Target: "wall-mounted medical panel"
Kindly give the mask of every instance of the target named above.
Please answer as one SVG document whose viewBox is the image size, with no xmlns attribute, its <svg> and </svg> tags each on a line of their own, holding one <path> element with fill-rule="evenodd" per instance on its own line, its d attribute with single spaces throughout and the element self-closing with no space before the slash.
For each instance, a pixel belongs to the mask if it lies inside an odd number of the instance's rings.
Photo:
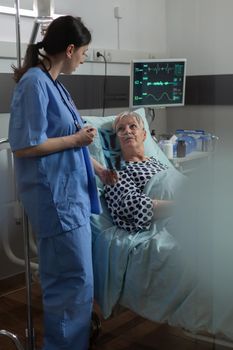
<svg viewBox="0 0 233 350">
<path fill-rule="evenodd" d="M 233 87 L 233 74 L 225 75 L 208 75 L 192 76 L 188 76 L 186 82 L 186 95 L 185 104 L 188 105 L 233 105 L 233 93 L 232 95 Z"/>
<path fill-rule="evenodd" d="M 106 84 L 105 108 L 129 108 L 129 76 L 116 76 L 108 75 L 105 82 L 105 77 L 102 75 L 61 75 L 59 79 L 67 88 L 70 92 L 74 101 L 79 109 L 86 110 L 102 108 L 104 99 L 104 84 Z M 203 76 L 186 76 L 186 92 L 185 105 L 233 105 L 233 75 L 211 75 Z M 11 73 L 0 73 L 0 113 L 8 113 L 10 109 L 10 103 L 13 90 L 15 84 Z"/>
<path fill-rule="evenodd" d="M 104 83 L 106 86 L 105 107 L 109 108 L 128 107 L 129 103 L 129 76 L 107 76 L 105 81 L 105 76 L 95 75 L 60 75 L 59 80 L 64 84 L 71 94 L 72 97 L 79 109 L 97 109 L 103 107 L 104 95 Z M 10 103 L 12 94 L 15 84 L 12 77 L 12 74 L 8 73 L 0 73 L 0 113 L 8 113 L 10 109 Z"/>
</svg>

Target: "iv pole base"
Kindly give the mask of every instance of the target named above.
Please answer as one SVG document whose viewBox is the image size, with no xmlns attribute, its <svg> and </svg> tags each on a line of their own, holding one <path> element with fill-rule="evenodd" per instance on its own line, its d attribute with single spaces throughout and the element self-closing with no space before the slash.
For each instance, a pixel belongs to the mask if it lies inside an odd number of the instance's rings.
<svg viewBox="0 0 233 350">
<path fill-rule="evenodd" d="M 11 339 L 15 346 L 18 350 L 25 350 L 21 343 L 20 342 L 18 338 L 15 334 L 5 330 L 0 330 L 0 336 L 5 336 Z"/>
</svg>

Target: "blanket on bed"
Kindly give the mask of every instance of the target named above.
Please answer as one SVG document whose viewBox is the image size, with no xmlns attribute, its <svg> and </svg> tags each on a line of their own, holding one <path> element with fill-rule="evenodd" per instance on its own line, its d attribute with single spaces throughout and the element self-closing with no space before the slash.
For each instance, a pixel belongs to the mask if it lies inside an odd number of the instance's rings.
<svg viewBox="0 0 233 350">
<path fill-rule="evenodd" d="M 181 243 L 176 236 L 177 232 L 174 228 L 174 221 L 172 217 L 155 221 L 149 231 L 141 231 L 131 234 L 114 226 L 103 198 L 101 198 L 103 209 L 103 214 L 92 217 L 93 245 L 93 259 L 95 294 L 95 298 L 99 305 L 105 318 L 109 317 L 117 304 L 127 307 L 146 318 L 160 322 L 165 322 L 191 330 L 209 330 L 211 321 L 207 312 L 210 306 L 206 300 L 205 295 L 200 295 L 196 292 L 197 288 L 197 283 L 193 266 L 188 266 L 184 260 Z M 186 177 L 171 167 L 155 175 L 148 183 L 144 190 L 151 198 L 164 199 L 173 199 L 178 196 Z"/>
</svg>

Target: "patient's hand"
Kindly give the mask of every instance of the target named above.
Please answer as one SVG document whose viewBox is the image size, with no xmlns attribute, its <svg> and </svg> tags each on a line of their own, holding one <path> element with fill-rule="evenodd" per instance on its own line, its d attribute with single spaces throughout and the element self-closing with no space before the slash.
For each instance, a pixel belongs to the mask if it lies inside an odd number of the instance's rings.
<svg viewBox="0 0 233 350">
<path fill-rule="evenodd" d="M 115 170 L 111 170 L 109 169 L 103 168 L 99 174 L 97 174 L 99 177 L 102 183 L 106 185 L 115 185 L 118 180 L 118 175 L 116 171 Z"/>
<path fill-rule="evenodd" d="M 169 216 L 172 214 L 174 207 L 174 201 L 172 200 L 160 200 L 154 199 L 152 200 L 154 209 L 154 215 L 155 219 L 164 218 Z"/>
<path fill-rule="evenodd" d="M 92 159 L 92 160 L 96 175 L 100 178 L 101 182 L 106 185 L 114 185 L 118 180 L 118 175 L 116 171 L 115 170 L 111 170 L 106 168 L 101 164 L 93 158 Z"/>
</svg>

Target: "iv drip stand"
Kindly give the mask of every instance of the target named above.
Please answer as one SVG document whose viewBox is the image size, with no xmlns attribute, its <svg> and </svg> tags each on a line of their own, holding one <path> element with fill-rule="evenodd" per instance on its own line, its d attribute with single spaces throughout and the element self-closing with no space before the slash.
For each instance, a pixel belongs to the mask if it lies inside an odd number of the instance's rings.
<svg viewBox="0 0 233 350">
<path fill-rule="evenodd" d="M 28 219 L 23 209 L 23 224 L 24 246 L 25 270 L 26 291 L 27 307 L 27 329 L 25 330 L 26 334 L 26 350 L 35 350 L 35 345 L 34 332 L 32 320 L 31 303 L 31 270 L 30 266 L 29 245 L 29 232 Z M 18 67 L 21 67 L 21 48 L 20 31 L 20 27 L 19 0 L 15 0 L 15 4 L 16 14 L 15 18 L 16 24 L 16 41 L 17 57 L 17 61 Z M 0 336 L 5 336 L 11 339 L 18 350 L 24 350 L 24 348 L 16 335 L 8 331 L 4 330 L 0 330 Z M 8 142 L 6 139 L 4 142 Z"/>
</svg>

